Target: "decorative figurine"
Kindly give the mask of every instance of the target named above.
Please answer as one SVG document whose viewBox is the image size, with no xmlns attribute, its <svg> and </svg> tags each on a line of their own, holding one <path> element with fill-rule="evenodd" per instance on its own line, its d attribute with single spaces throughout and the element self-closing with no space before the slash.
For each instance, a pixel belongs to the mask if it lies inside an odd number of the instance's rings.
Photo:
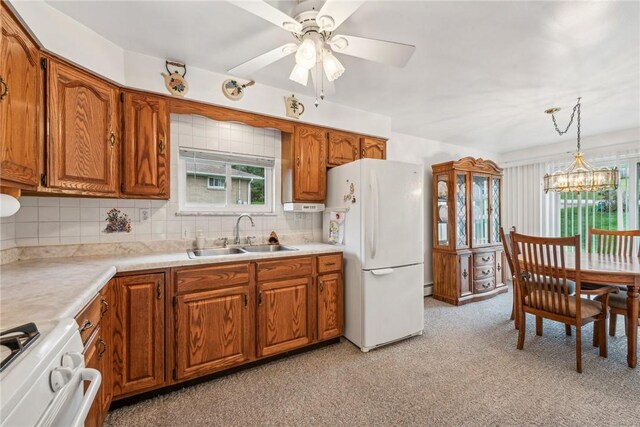
<svg viewBox="0 0 640 427">
<path fill-rule="evenodd" d="M 303 104 L 293 95 L 289 97 L 285 97 L 286 115 L 289 117 L 298 119 L 304 112 L 305 108 Z"/>
<path fill-rule="evenodd" d="M 187 94 L 189 89 L 189 86 L 185 78 L 186 72 L 186 64 L 170 61 L 165 61 L 166 71 L 167 69 L 168 74 L 164 73 L 161 73 L 165 81 L 165 85 L 167 89 L 172 95 L 177 96 L 183 96 Z M 169 65 L 179 68 L 183 68 L 183 72 L 181 75 L 178 70 L 171 72 L 169 69 Z"/>
<path fill-rule="evenodd" d="M 238 101 L 243 97 L 245 88 L 254 85 L 255 83 L 254 81 L 250 81 L 244 84 L 239 84 L 236 80 L 230 79 L 226 79 L 222 84 L 222 90 L 224 95 L 229 99 L 233 101 Z"/>
</svg>

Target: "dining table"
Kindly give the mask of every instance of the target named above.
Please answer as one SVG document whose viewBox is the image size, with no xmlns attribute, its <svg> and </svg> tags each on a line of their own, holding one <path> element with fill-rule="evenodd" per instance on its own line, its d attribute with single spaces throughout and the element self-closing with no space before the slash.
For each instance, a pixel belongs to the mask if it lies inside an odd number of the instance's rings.
<svg viewBox="0 0 640 427">
<path fill-rule="evenodd" d="M 609 254 L 581 253 L 579 262 L 581 283 L 585 282 L 618 286 L 627 290 L 627 313 L 629 325 L 627 336 L 627 361 L 629 367 L 636 368 L 637 364 L 638 321 L 639 311 L 640 267 L 640 257 Z M 577 257 L 574 252 L 566 251 L 564 259 L 568 279 L 576 280 L 576 263 Z M 517 259 L 522 267 L 521 254 Z"/>
</svg>

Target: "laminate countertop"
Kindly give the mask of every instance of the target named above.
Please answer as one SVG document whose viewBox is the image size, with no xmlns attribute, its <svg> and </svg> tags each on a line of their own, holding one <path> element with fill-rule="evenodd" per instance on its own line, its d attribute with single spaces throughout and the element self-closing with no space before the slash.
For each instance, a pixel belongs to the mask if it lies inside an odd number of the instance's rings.
<svg viewBox="0 0 640 427">
<path fill-rule="evenodd" d="M 298 250 L 267 253 L 249 253 L 190 259 L 185 251 L 173 253 L 117 256 L 104 256 L 53 258 L 20 261 L 0 266 L 0 331 L 29 322 L 37 323 L 68 317 L 73 318 L 117 273 L 184 266 L 190 266 L 238 261 L 245 261 L 321 254 L 342 251 L 342 247 L 325 244 L 312 244 L 285 245 Z"/>
</svg>

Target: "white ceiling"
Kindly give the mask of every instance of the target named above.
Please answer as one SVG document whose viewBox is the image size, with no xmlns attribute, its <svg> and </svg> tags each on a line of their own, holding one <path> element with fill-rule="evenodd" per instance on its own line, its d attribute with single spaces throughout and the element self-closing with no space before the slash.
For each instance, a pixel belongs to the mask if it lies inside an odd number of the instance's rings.
<svg viewBox="0 0 640 427">
<path fill-rule="evenodd" d="M 563 126 L 577 97 L 583 96 L 582 133 L 587 136 L 640 126 L 640 2 L 552 2 L 368 1 L 336 33 L 414 44 L 418 48 L 406 68 L 399 69 L 339 54 L 347 71 L 335 83 L 336 91 L 331 101 L 392 117 L 393 131 L 455 144 L 472 146 L 500 153 L 558 141 L 549 118 L 543 111 L 552 106 L 564 107 L 558 118 Z M 176 60 L 221 73 L 253 57 L 293 40 L 290 34 L 261 19 L 223 1 L 90 1 L 50 1 L 52 5 L 125 49 Z M 305 88 L 287 79 L 295 59 L 290 56 L 250 76 L 261 83 L 300 93 L 313 94 L 312 84 Z M 296 2 L 269 2 L 288 14 Z"/>
</svg>

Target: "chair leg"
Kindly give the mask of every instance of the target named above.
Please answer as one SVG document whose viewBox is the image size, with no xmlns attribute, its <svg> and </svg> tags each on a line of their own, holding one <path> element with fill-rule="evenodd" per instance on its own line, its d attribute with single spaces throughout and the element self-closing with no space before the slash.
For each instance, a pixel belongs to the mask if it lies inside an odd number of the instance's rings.
<svg viewBox="0 0 640 427">
<path fill-rule="evenodd" d="M 513 302 L 513 306 L 512 313 L 514 321 L 514 325 L 515 329 L 519 329 L 520 318 L 519 314 L 520 308 L 518 304 L 519 304 L 517 285 L 515 284 L 514 283 L 513 291 L 514 295 Z"/>
<path fill-rule="evenodd" d="M 625 336 L 628 336 L 628 326 L 629 328 L 628 321 L 628 317 L 626 314 L 624 317 L 624 324 Z"/>
<path fill-rule="evenodd" d="M 615 337 L 616 333 L 617 323 L 617 315 L 613 313 L 610 313 L 609 328 L 609 335 L 613 337 Z"/>
<path fill-rule="evenodd" d="M 599 345 L 599 341 L 600 325 L 601 321 L 597 321 L 593 322 L 593 347 L 598 347 Z"/>
<path fill-rule="evenodd" d="M 599 331 L 598 336 L 599 334 L 599 353 L 601 357 L 606 358 L 608 357 L 607 344 L 607 336 L 606 319 L 602 319 L 599 323 L 598 327 Z"/>
<path fill-rule="evenodd" d="M 567 324 L 565 324 L 565 331 L 567 336 L 571 336 L 572 334 L 572 332 L 571 325 Z"/>
<path fill-rule="evenodd" d="M 538 316 L 536 316 L 536 335 L 541 336 L 543 335 L 543 321 L 542 317 Z"/>
<path fill-rule="evenodd" d="M 576 325 L 576 369 L 578 373 L 582 373 L 582 361 L 581 334 L 582 336 L 581 329 L 581 325 Z"/>
<path fill-rule="evenodd" d="M 525 314 L 523 310 L 518 310 L 519 329 L 519 332 L 517 346 L 518 349 L 521 350 L 523 349 L 525 336 L 526 327 L 526 323 Z"/>
</svg>

